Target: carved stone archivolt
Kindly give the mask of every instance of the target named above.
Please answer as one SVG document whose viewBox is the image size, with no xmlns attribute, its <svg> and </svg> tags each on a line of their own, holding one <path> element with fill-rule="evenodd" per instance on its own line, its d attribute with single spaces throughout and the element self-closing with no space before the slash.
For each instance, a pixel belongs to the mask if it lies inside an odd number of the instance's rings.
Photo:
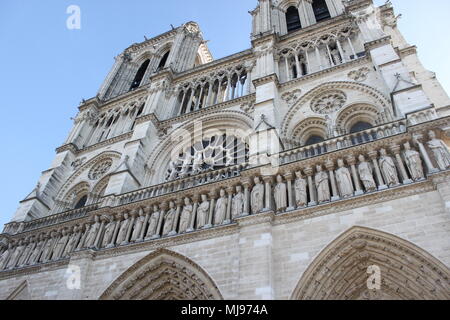
<svg viewBox="0 0 450 320">
<path fill-rule="evenodd" d="M 164 249 L 160 249 L 141 260 L 131 267 L 116 280 L 100 297 L 101 300 L 222 300 L 223 298 L 218 288 L 214 283 L 210 276 L 199 266 L 191 260 L 177 253 Z"/>
<path fill-rule="evenodd" d="M 293 293 L 291 299 L 296 300 L 349 300 L 368 299 L 409 300 L 450 300 L 450 270 L 441 262 L 422 249 L 407 241 L 381 231 L 360 227 L 354 227 L 333 241 L 314 261 L 305 272 Z M 368 280 L 371 274 L 367 272 L 371 266 L 379 268 L 381 281 L 379 290 L 368 288 Z"/>
</svg>

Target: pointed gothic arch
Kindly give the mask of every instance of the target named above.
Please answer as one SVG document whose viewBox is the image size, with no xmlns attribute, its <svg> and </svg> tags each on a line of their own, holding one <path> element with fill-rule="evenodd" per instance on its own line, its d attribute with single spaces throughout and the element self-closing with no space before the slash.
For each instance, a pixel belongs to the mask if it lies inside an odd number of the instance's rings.
<svg viewBox="0 0 450 320">
<path fill-rule="evenodd" d="M 142 259 L 131 267 L 115 280 L 111 286 L 100 296 L 100 300 L 224 300 L 218 288 L 210 276 L 197 264 L 188 258 L 182 255 L 166 249 L 159 249 Z"/>
<path fill-rule="evenodd" d="M 353 227 L 335 240 L 320 253 L 304 273 L 291 296 L 291 300 L 353 300 L 357 299 L 420 300 L 450 300 L 450 270 L 444 264 L 424 250 L 410 242 L 393 235 L 384 232 L 362 227 Z M 367 271 L 369 266 L 379 266 L 381 273 L 381 290 L 369 290 L 367 284 L 370 275 Z"/>
<path fill-rule="evenodd" d="M 348 96 L 364 96 L 364 101 L 360 100 L 357 101 L 353 98 L 346 98 L 347 100 L 341 108 L 340 113 L 350 105 L 370 105 L 375 106 L 378 111 L 377 114 L 383 114 L 385 118 L 390 119 L 392 118 L 392 104 L 386 96 L 377 89 L 365 84 L 343 81 L 336 81 L 332 82 L 327 82 L 316 87 L 306 93 L 296 101 L 287 113 L 284 118 L 281 125 L 281 133 L 285 138 L 290 139 L 294 136 L 294 132 L 298 126 L 299 123 L 304 120 L 303 112 L 298 112 L 303 108 L 311 109 L 309 104 L 317 97 L 328 92 L 335 92 L 338 90 L 343 92 Z"/>
</svg>

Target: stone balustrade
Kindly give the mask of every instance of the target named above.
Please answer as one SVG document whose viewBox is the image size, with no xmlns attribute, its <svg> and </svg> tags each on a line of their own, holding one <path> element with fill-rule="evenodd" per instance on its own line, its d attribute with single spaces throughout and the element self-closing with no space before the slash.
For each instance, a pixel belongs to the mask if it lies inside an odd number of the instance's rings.
<svg viewBox="0 0 450 320">
<path fill-rule="evenodd" d="M 371 142 L 406 132 L 406 120 L 401 120 L 362 131 L 327 140 L 323 142 L 290 150 L 280 153 L 280 163 L 283 164 L 310 158 L 330 152 L 332 152 Z"/>
<path fill-rule="evenodd" d="M 430 152 L 428 147 L 439 145 L 440 141 L 433 134 L 428 133 L 429 141 L 425 141 L 425 134 L 433 127 L 427 123 L 403 133 L 393 128 L 401 128 L 401 122 L 378 130 L 391 132 L 391 136 L 375 139 L 355 146 L 284 164 L 277 168 L 260 167 L 247 169 L 239 172 L 239 168 L 220 170 L 119 196 L 108 205 L 100 208 L 92 207 L 66 212 L 59 217 L 53 216 L 21 224 L 21 228 L 8 235 L 0 235 L 0 269 L 4 272 L 50 262 L 60 261 L 69 258 L 72 252 L 86 249 L 107 250 L 123 246 L 173 237 L 181 237 L 185 234 L 198 232 L 233 224 L 244 217 L 270 212 L 279 215 L 286 215 L 304 210 L 320 210 L 321 206 L 358 197 L 363 197 L 385 190 L 425 182 L 433 173 L 450 170 L 450 161 L 445 168 L 439 156 L 445 156 L 450 159 L 450 152 L 444 148 L 438 152 Z M 215 180 L 213 174 L 232 174 Z M 440 121 L 447 125 L 446 119 Z M 440 164 L 436 169 L 435 163 Z"/>
</svg>

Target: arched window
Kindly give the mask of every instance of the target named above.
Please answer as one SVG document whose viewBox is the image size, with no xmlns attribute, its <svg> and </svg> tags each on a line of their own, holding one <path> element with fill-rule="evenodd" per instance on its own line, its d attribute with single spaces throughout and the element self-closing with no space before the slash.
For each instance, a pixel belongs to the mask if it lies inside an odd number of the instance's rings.
<svg viewBox="0 0 450 320">
<path fill-rule="evenodd" d="M 150 62 L 150 60 L 146 60 L 141 66 L 139 69 L 131 86 L 130 91 L 135 89 L 139 87 L 146 72 Z"/>
<path fill-rule="evenodd" d="M 325 0 L 314 0 L 312 5 L 313 7 L 314 14 L 317 22 L 318 22 L 331 18 L 331 16 Z"/>
<path fill-rule="evenodd" d="M 157 71 L 159 71 L 165 68 L 170 52 L 169 50 L 162 58 L 158 66 Z"/>
<path fill-rule="evenodd" d="M 305 144 L 305 146 L 308 146 L 323 142 L 324 140 L 324 138 L 320 136 L 316 135 L 313 135 L 309 137 Z"/>
<path fill-rule="evenodd" d="M 350 132 L 351 133 L 355 133 L 367 130 L 372 128 L 374 127 L 370 124 L 369 123 L 360 121 L 351 127 Z"/>
<path fill-rule="evenodd" d="M 374 127 L 370 124 L 366 122 L 360 121 L 351 127 L 350 132 L 351 134 L 361 132 L 372 128 Z M 373 139 L 374 136 L 367 133 L 366 132 L 364 133 L 356 135 L 351 138 L 354 145 L 364 143 L 370 141 L 371 137 L 371 135 Z"/>
<path fill-rule="evenodd" d="M 83 197 L 79 199 L 74 208 L 74 209 L 78 209 L 83 208 L 86 204 L 88 198 L 86 194 L 84 197 L 83 195 Z"/>
<path fill-rule="evenodd" d="M 286 17 L 287 27 L 288 32 L 292 32 L 294 31 L 302 28 L 300 20 L 299 13 L 297 8 L 293 6 L 292 6 L 290 7 L 289 7 L 286 13 Z"/>
</svg>

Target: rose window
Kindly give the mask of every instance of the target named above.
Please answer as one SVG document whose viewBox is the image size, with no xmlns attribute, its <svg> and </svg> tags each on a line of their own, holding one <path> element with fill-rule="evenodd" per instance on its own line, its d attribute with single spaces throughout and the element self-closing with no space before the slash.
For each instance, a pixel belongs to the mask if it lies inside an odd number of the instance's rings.
<svg viewBox="0 0 450 320">
<path fill-rule="evenodd" d="M 103 161 L 94 166 L 89 173 L 89 178 L 92 180 L 96 180 L 100 178 L 108 172 L 112 165 L 112 160 L 110 159 Z"/>
<path fill-rule="evenodd" d="M 345 94 L 340 91 L 331 91 L 333 92 L 328 92 L 317 97 L 312 101 L 311 106 L 312 111 L 319 114 L 330 114 L 340 110 L 344 105 L 347 99 Z"/>
<path fill-rule="evenodd" d="M 233 136 L 221 135 L 216 135 L 197 142 L 180 154 L 176 160 L 169 163 L 169 167 L 166 176 L 166 181 L 170 181 L 183 178 L 210 171 L 216 170 L 235 165 L 243 164 L 248 162 L 248 147 L 246 143 L 240 139 Z"/>
</svg>

